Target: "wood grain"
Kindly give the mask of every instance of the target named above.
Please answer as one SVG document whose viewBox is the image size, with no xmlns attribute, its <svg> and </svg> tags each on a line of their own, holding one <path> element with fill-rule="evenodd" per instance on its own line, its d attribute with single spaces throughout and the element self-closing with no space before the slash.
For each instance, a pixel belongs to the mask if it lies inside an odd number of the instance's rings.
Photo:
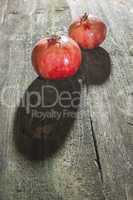
<svg viewBox="0 0 133 200">
<path fill-rule="evenodd" d="M 117 0 L 88 0 L 90 1 L 82 0 L 77 1 L 75 0 L 54 0 L 50 1 L 46 0 L 13 0 L 4 1 L 0 0 L 0 7 L 0 89 L 1 93 L 0 108 L 0 200 L 16 200 L 20 199 L 24 200 L 37 199 L 44 200 L 51 199 L 76 200 L 80 199 L 89 200 L 133 200 L 133 135 L 132 118 L 126 116 L 118 107 L 118 103 L 121 103 L 123 99 L 128 99 L 128 88 L 131 88 L 133 81 L 133 73 L 132 68 L 133 64 L 133 60 L 129 53 L 129 49 L 133 42 L 133 19 L 132 0 L 125 1 Z M 81 96 L 81 105 L 75 121 L 67 139 L 61 149 L 51 158 L 38 162 L 27 160 L 25 156 L 20 154 L 15 147 L 13 136 L 15 112 L 19 104 L 21 98 L 31 83 L 37 78 L 32 68 L 30 58 L 32 48 L 36 41 L 42 37 L 54 33 L 67 33 L 67 29 L 71 20 L 85 12 L 92 13 L 97 15 L 105 21 L 108 26 L 108 36 L 102 47 L 92 51 L 83 51 L 83 60 L 82 67 L 77 76 L 83 82 Z M 122 90 L 122 95 L 119 100 L 118 95 Z M 15 105 L 7 108 L 6 104 Z M 6 89 L 5 96 L 2 95 Z M 131 120 L 129 124 L 127 120 Z"/>
<path fill-rule="evenodd" d="M 15 147 L 13 135 L 15 111 L 19 103 L 21 97 L 23 97 L 25 91 L 36 77 L 35 73 L 33 71 L 30 60 L 32 47 L 39 38 L 52 32 L 61 32 L 65 33 L 71 20 L 70 9 L 66 1 L 54 0 L 50 1 L 36 0 L 24 1 L 18 0 L 10 1 L 2 3 L 3 14 L 0 39 L 1 50 L 0 55 L 1 77 L 0 81 L 1 87 L 1 94 L 5 94 L 1 100 L 1 105 L 0 110 L 1 116 L 0 131 L 1 129 L 0 142 L 0 149 L 1 153 L 0 164 L 0 200 L 15 200 L 20 199 L 24 200 L 37 199 L 43 200 L 54 199 L 75 200 L 80 199 L 89 200 L 101 200 L 105 199 L 102 188 L 101 172 L 99 168 L 99 164 L 93 135 L 92 124 L 90 117 L 90 113 L 88 105 L 88 89 L 86 85 L 83 86 L 81 95 L 82 99 L 79 112 L 74 124 L 65 143 L 59 151 L 53 157 L 43 161 L 37 162 L 27 160 L 25 156 L 20 154 Z M 12 106 L 7 108 L 7 104 Z M 83 116 L 80 115 L 82 110 Z"/>
<path fill-rule="evenodd" d="M 102 18 L 107 24 L 109 29 L 108 37 L 106 41 L 103 46 L 109 53 L 111 57 L 112 63 L 112 72 L 110 78 L 108 82 L 101 86 L 90 86 L 88 96 L 87 98 L 89 102 L 88 106 L 90 110 L 90 115 L 94 132 L 96 138 L 97 144 L 96 142 L 103 176 L 103 180 L 104 192 L 106 199 L 133 199 L 131 188 L 133 189 L 133 176 L 132 178 L 133 170 L 132 164 L 133 152 L 133 143 L 132 136 L 133 128 L 127 123 L 127 119 L 125 115 L 121 113 L 116 105 L 118 93 L 123 90 L 123 96 L 120 98 L 127 99 L 127 87 L 132 85 L 133 78 L 132 69 L 133 61 L 129 54 L 129 48 L 132 43 L 132 19 L 132 1 L 106 1 L 102 0 L 98 1 L 92 1 L 90 0 L 87 5 L 82 0 L 83 6 L 79 2 L 80 6 L 73 1 L 69 1 L 69 2 L 73 16 L 81 14 L 82 12 L 86 12 L 95 14 Z M 120 102 L 123 99 L 119 99 Z M 127 190 L 128 187 L 131 190 Z M 88 64 L 86 62 L 86 67 Z"/>
</svg>

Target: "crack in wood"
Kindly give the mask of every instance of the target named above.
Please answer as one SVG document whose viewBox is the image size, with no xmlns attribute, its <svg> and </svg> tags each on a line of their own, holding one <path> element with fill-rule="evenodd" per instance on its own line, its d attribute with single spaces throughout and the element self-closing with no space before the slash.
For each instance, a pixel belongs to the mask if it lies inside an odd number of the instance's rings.
<svg viewBox="0 0 133 200">
<path fill-rule="evenodd" d="M 131 126 L 133 126 L 133 123 L 129 122 L 126 123 L 129 124 Z"/>
<path fill-rule="evenodd" d="M 14 10 L 7 13 L 9 14 L 18 15 L 20 13 L 18 11 Z"/>
<path fill-rule="evenodd" d="M 90 121 L 92 134 L 94 145 L 96 156 L 96 160 L 100 175 L 100 177 L 103 184 L 103 173 L 101 165 L 100 157 L 99 154 L 97 141 L 95 133 L 93 126 L 93 121 L 90 115 Z"/>
</svg>

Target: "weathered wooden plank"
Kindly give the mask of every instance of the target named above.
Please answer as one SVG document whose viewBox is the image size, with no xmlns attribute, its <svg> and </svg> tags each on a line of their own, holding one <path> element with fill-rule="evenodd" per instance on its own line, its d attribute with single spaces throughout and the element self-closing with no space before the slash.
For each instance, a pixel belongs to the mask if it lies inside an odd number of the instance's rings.
<svg viewBox="0 0 133 200">
<path fill-rule="evenodd" d="M 109 28 L 109 32 L 108 37 L 106 41 L 103 45 L 110 55 L 112 60 L 112 71 L 110 81 L 105 84 L 101 86 L 94 86 L 89 88 L 88 99 L 89 103 L 88 105 L 90 109 L 90 114 L 96 140 L 96 144 L 98 151 L 103 176 L 103 180 L 104 192 L 106 199 L 132 199 L 133 177 L 132 179 L 133 169 L 133 165 L 132 161 L 133 155 L 133 148 L 132 135 L 133 129 L 129 126 L 125 120 L 124 115 L 118 111 L 118 107 L 116 106 L 116 102 L 118 94 L 122 89 L 123 93 L 123 98 L 127 98 L 127 85 L 132 84 L 132 80 L 133 75 L 132 70 L 132 59 L 129 55 L 129 47 L 132 43 L 132 34 L 131 36 L 132 28 L 132 1 L 103 1 L 105 0 L 96 1 L 98 0 L 92 1 L 91 0 L 87 2 L 79 2 L 78 5 L 73 1 L 69 1 L 74 18 L 75 14 L 78 15 L 85 11 L 95 14 L 104 19 L 107 24 Z M 86 61 L 85 68 L 89 68 L 88 61 Z M 88 59 L 91 58 L 91 54 L 88 54 Z M 87 8 L 84 7 L 84 3 L 85 4 Z M 87 55 L 84 58 L 86 59 Z"/>
<path fill-rule="evenodd" d="M 1 148 L 0 149 L 2 154 L 1 159 L 0 196 L 1 200 L 5 200 L 24 199 L 22 200 L 47 199 L 72 199 L 103 200 L 104 196 L 102 190 L 101 178 L 97 159 L 95 152 L 94 143 L 92 135 L 92 130 L 89 111 L 85 112 L 88 108 L 87 92 L 87 88 L 84 86 L 81 93 L 82 99 L 78 115 L 66 141 L 62 148 L 51 158 L 44 161 L 36 162 L 28 160 L 16 150 L 13 138 L 13 123 L 16 106 L 7 108 L 3 103 L 11 104 L 16 101 L 14 97 L 20 92 L 18 99 L 23 96 L 24 92 L 36 77 L 36 76 L 32 69 L 30 58 L 32 46 L 38 39 L 48 32 L 66 32 L 66 28 L 71 20 L 68 4 L 64 1 L 55 0 L 49 1 L 40 0 L 40 1 L 33 0 L 31 1 L 9 1 L 7 6 L 8 10 L 2 28 L 2 34 L 4 38 L 1 36 L 0 41 L 3 46 L 1 53 L 1 67 L 6 70 L 1 77 L 1 92 L 9 86 L 11 87 L 7 91 L 3 102 L 1 98 L 1 106 L 0 110 L 1 114 L 1 121 L 0 128 L 1 132 L 0 141 Z M 6 60 L 2 57 L 7 54 Z M 82 117 L 81 112 L 85 114 Z M 11 89 L 13 86 L 14 90 Z"/>
<path fill-rule="evenodd" d="M 128 124 L 125 120 L 124 116 L 120 112 L 116 112 L 115 103 L 116 98 L 118 93 L 123 89 L 123 96 L 128 102 L 127 93 L 127 86 L 132 84 L 132 72 L 131 68 L 132 62 L 131 58 L 129 55 L 129 46 L 131 43 L 131 28 L 132 14 L 129 12 L 130 10 L 131 1 L 127 1 L 122 5 L 120 5 L 120 2 L 109 2 L 107 5 L 104 1 L 100 1 L 99 9 L 101 5 L 102 9 L 107 18 L 108 22 L 110 22 L 110 28 L 112 31 L 112 36 L 118 45 L 120 52 L 121 50 L 121 55 L 117 55 L 115 61 L 113 58 L 113 65 L 115 69 L 112 77 L 112 81 L 111 85 L 113 86 L 110 91 L 110 87 L 106 89 L 109 96 L 112 95 L 113 99 L 108 101 L 108 107 L 110 107 L 110 119 L 114 119 L 110 123 L 112 139 L 112 145 L 107 149 L 112 149 L 110 158 L 112 169 L 110 172 L 110 178 L 108 179 L 106 175 L 106 180 L 112 179 L 113 175 L 116 177 L 112 182 L 113 187 L 113 192 L 114 194 L 117 187 L 118 194 L 118 198 L 116 192 L 116 199 L 128 198 L 127 195 L 127 188 L 133 188 L 133 180 L 132 176 L 133 172 L 133 165 L 132 161 L 133 155 L 133 144 L 131 139 L 132 137 L 132 133 L 133 129 Z M 131 198 L 131 192 L 128 193 L 129 199 Z M 106 164 L 105 165 L 106 174 L 108 172 Z M 120 19 L 119 15 L 124 16 Z M 116 71 L 119 69 L 120 67 L 120 71 Z M 102 157 L 105 157 L 103 153 Z M 103 146 L 103 143 L 100 144 Z M 117 7 L 116 3 L 118 3 Z M 119 29 L 117 28 L 119 25 Z M 114 136 L 113 131 L 115 134 Z M 117 156 L 116 154 L 117 151 Z"/>
<path fill-rule="evenodd" d="M 8 0 L 4 1 L 5 0 L 1 0 L 0 3 L 0 24 L 3 24 L 4 22 L 7 11 Z"/>
</svg>

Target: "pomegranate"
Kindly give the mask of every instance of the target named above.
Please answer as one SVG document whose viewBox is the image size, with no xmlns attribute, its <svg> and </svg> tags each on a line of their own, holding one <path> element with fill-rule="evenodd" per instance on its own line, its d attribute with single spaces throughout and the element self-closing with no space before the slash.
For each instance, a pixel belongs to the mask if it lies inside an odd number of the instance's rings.
<svg viewBox="0 0 133 200">
<path fill-rule="evenodd" d="M 102 21 L 96 17 L 92 15 L 87 15 L 87 13 L 86 12 L 83 16 L 76 20 L 70 25 L 69 30 L 69 36 L 77 42 L 82 48 L 93 49 L 97 47 L 104 41 L 106 36 L 107 30 L 106 26 L 103 21 Z"/>
<path fill-rule="evenodd" d="M 37 42 L 33 49 L 32 54 L 32 63 L 35 69 L 39 76 L 44 77 L 42 78 L 52 80 L 63 79 L 72 76 L 76 73 L 80 66 L 81 62 L 81 51 L 77 43 L 73 40 L 67 36 L 53 36 L 49 38 L 44 38 Z"/>
</svg>

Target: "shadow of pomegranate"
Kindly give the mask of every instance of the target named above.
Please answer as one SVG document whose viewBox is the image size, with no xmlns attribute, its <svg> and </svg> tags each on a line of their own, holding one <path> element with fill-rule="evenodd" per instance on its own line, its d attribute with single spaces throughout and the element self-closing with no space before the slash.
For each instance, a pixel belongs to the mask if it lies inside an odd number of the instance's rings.
<svg viewBox="0 0 133 200">
<path fill-rule="evenodd" d="M 65 139 L 68 135 L 71 129 L 76 118 L 76 114 L 80 103 L 80 99 L 81 85 L 76 76 L 68 79 L 56 81 L 44 80 L 39 77 L 34 81 L 32 83 L 26 91 L 24 96 L 21 100 L 20 104 L 16 112 L 14 122 L 14 139 L 17 149 L 26 156 L 29 160 L 41 160 L 53 155 L 61 148 L 65 141 Z"/>
<path fill-rule="evenodd" d="M 77 75 L 78 76 L 83 80 L 83 83 L 87 85 L 87 87 L 91 85 L 100 85 L 106 82 L 108 79 L 110 75 L 111 71 L 111 60 L 109 54 L 106 50 L 101 47 L 98 47 L 98 48 L 91 50 L 82 50 L 82 64 L 80 69 Z"/>
</svg>

